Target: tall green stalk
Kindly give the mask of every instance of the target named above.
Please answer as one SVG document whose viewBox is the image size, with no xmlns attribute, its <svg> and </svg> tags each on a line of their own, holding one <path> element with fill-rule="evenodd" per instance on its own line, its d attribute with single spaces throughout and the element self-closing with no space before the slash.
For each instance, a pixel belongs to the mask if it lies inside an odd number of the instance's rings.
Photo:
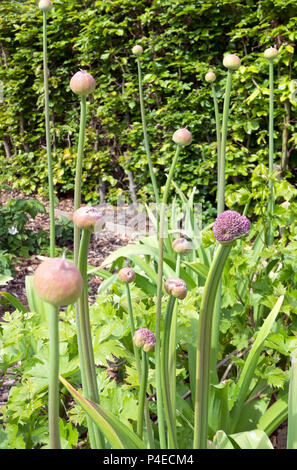
<svg viewBox="0 0 297 470">
<path fill-rule="evenodd" d="M 61 447 L 60 441 L 59 420 L 59 343 L 59 330 L 58 309 L 52 305 L 48 303 L 49 327 L 49 385 L 48 412 L 50 447 L 52 449 L 60 449 Z"/>
<path fill-rule="evenodd" d="M 88 292 L 87 267 L 88 252 L 91 234 L 91 231 L 87 230 L 83 230 L 80 245 L 78 260 L 78 269 L 80 270 L 83 280 L 83 292 L 78 301 L 78 311 L 79 315 L 78 319 L 79 325 L 78 332 L 78 340 L 81 347 L 81 356 L 80 358 L 81 368 L 86 381 L 86 390 L 84 390 L 85 397 L 96 403 L 99 403 L 99 397 L 96 376 L 91 334 L 90 320 L 89 315 Z M 94 423 L 89 430 L 91 443 L 95 444 L 97 448 L 104 448 L 104 439 L 97 426 Z"/>
<path fill-rule="evenodd" d="M 176 425 L 176 351 L 177 343 L 176 339 L 177 335 L 177 328 L 178 306 L 178 302 L 176 302 L 174 306 L 170 331 L 169 348 L 169 353 L 168 357 L 169 365 L 169 373 L 170 393 L 172 409 L 173 419 L 174 424 Z M 176 267 L 175 272 L 178 279 L 180 276 L 180 270 L 181 256 L 179 252 L 177 255 Z"/>
<path fill-rule="evenodd" d="M 164 232 L 165 224 L 165 217 L 169 192 L 177 160 L 181 149 L 180 145 L 177 145 L 176 150 L 166 182 L 160 212 L 159 237 L 159 251 L 158 268 L 157 291 L 156 313 L 155 336 L 156 334 L 155 357 L 156 389 L 157 393 L 157 402 L 158 424 L 160 444 L 161 449 L 166 449 L 166 437 L 164 421 L 164 413 L 162 395 L 161 361 L 161 327 L 162 305 L 162 295 L 163 273 L 164 244 L 163 239 L 165 236 Z"/>
<path fill-rule="evenodd" d="M 274 75 L 273 60 L 269 60 L 269 179 L 269 197 L 268 212 L 269 220 L 267 242 L 270 246 L 273 242 L 273 238 L 272 217 L 274 209 L 274 190 L 272 177 L 274 168 L 274 135 L 273 137 L 274 129 Z"/>
<path fill-rule="evenodd" d="M 215 115 L 216 128 L 217 144 L 217 166 L 218 182 L 218 186 L 219 188 L 220 180 L 220 163 L 221 141 L 221 130 L 220 115 L 218 106 L 218 102 L 215 90 L 215 87 L 213 83 L 211 83 L 211 87 L 214 105 Z M 219 198 L 217 198 L 217 211 L 219 216 L 219 211 L 221 207 L 221 200 L 219 203 Z"/>
<path fill-rule="evenodd" d="M 204 288 L 203 293 L 199 317 L 197 344 L 196 367 L 195 417 L 194 428 L 194 449 L 207 449 L 208 424 L 208 417 L 210 370 L 210 362 L 211 340 L 214 306 L 217 291 L 223 271 L 225 263 L 232 247 L 232 243 L 225 245 L 219 245 L 212 262 Z"/>
<path fill-rule="evenodd" d="M 287 445 L 287 449 L 297 449 L 297 408 L 296 403 L 297 381 L 297 360 L 296 353 L 297 355 L 297 350 L 295 350 L 292 355 L 291 360 L 291 365 L 289 389 L 288 402 L 288 422 Z"/>
<path fill-rule="evenodd" d="M 172 409 L 173 409 L 171 401 L 170 377 L 169 372 L 169 356 L 170 334 L 172 322 L 172 317 L 174 309 L 176 298 L 171 295 L 168 302 L 163 332 L 163 339 L 161 351 L 161 374 L 162 392 L 165 416 L 167 425 L 168 433 L 168 448 L 177 449 L 176 426 L 175 427 L 174 417 Z"/>
<path fill-rule="evenodd" d="M 50 213 L 50 257 L 55 257 L 55 225 L 54 202 L 53 170 L 51 149 L 50 128 L 49 105 L 49 95 L 48 72 L 48 65 L 47 42 L 47 11 L 43 11 L 43 55 L 44 89 L 44 103 L 45 119 L 46 141 L 47 154 L 48 174 L 48 182 Z"/>
<path fill-rule="evenodd" d="M 74 206 L 74 210 L 76 210 L 80 207 L 81 203 L 81 188 L 82 174 L 82 170 L 84 151 L 85 134 L 86 120 L 86 96 L 81 96 L 81 104 L 80 125 L 78 146 L 76 167 L 75 180 Z M 80 230 L 75 224 L 74 229 L 74 261 L 77 266 L 78 260 L 79 249 L 80 237 Z"/>
<path fill-rule="evenodd" d="M 133 312 L 129 283 L 125 283 L 126 287 L 126 291 L 128 307 L 129 318 L 133 347 L 134 354 L 139 383 L 141 388 L 142 381 L 144 380 L 143 374 L 146 372 L 142 368 L 141 361 L 138 348 L 136 346 L 133 341 L 135 330 L 135 326 Z M 149 413 L 149 409 L 146 399 L 144 402 L 138 405 L 143 407 L 144 411 L 145 419 L 147 430 L 148 439 L 150 448 L 154 448 L 154 440 L 152 431 L 151 426 L 151 422 Z M 143 419 L 140 426 L 137 425 L 138 430 L 138 434 L 142 436 L 143 428 Z M 147 356 L 146 358 L 147 362 L 148 360 Z"/>
<path fill-rule="evenodd" d="M 144 142 L 149 168 L 150 175 L 152 183 L 154 194 L 155 201 L 158 207 L 160 202 L 159 191 L 157 185 L 156 178 L 153 169 L 150 150 L 149 141 L 147 131 L 146 119 L 145 115 L 144 104 L 143 94 L 142 79 L 141 67 L 140 58 L 137 56 L 138 75 L 139 87 L 139 92 L 140 104 L 142 123 Z"/>
<path fill-rule="evenodd" d="M 137 426 L 137 433 L 142 440 L 143 432 L 143 422 L 146 398 L 146 394 L 148 375 L 148 358 L 147 354 L 143 349 L 142 352 L 142 356 L 141 377 L 139 395 L 138 413 Z"/>
</svg>

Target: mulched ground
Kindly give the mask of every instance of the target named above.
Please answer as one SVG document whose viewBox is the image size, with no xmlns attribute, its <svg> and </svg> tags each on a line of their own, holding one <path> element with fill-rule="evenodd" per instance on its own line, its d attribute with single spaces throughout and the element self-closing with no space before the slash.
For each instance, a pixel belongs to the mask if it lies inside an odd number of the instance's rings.
<svg viewBox="0 0 297 470">
<path fill-rule="evenodd" d="M 88 259 L 88 264 L 94 266 L 100 266 L 104 260 L 110 253 L 127 244 L 132 240 L 126 234 L 120 235 L 109 230 L 104 229 L 98 234 L 92 235 Z M 15 274 L 13 279 L 4 286 L 0 287 L 2 291 L 8 292 L 13 295 L 28 308 L 25 290 L 25 279 L 27 275 L 32 275 L 42 260 L 39 256 L 33 255 L 29 258 L 18 258 L 15 268 Z M 36 233 L 40 230 L 44 230 L 49 232 L 49 219 L 48 214 L 38 214 L 35 219 L 31 219 L 27 225 L 27 228 L 32 230 Z M 68 216 L 71 220 L 73 209 L 73 198 L 66 198 L 60 200 L 55 209 L 57 219 L 62 215 Z M 90 278 L 89 284 L 90 288 L 90 292 L 89 296 L 90 302 L 94 301 L 99 287 L 103 280 L 101 277 L 95 275 Z M 1 191 L 1 202 L 5 204 L 10 198 L 21 198 L 32 199 L 32 196 L 25 196 L 20 192 L 15 190 L 11 191 Z M 0 318 L 4 311 L 12 311 L 14 308 L 6 304 L 0 304 Z M 48 211 L 48 202 L 39 196 L 35 196 L 45 205 Z M 71 243 L 67 243 L 64 247 L 68 250 L 72 250 L 73 247 Z M 110 206 L 104 210 L 110 212 Z"/>
</svg>

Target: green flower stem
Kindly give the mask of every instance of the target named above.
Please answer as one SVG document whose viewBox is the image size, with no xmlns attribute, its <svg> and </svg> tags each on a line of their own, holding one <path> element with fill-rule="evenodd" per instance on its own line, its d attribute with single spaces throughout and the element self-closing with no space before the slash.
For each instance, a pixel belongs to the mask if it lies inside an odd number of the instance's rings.
<svg viewBox="0 0 297 470">
<path fill-rule="evenodd" d="M 269 60 L 269 179 L 269 195 L 268 214 L 269 218 L 268 235 L 267 239 L 268 245 L 271 245 L 273 242 L 272 217 L 274 209 L 274 190 L 272 177 L 274 168 L 274 112 L 274 77 L 273 60 Z"/>
<path fill-rule="evenodd" d="M 141 361 L 139 351 L 134 343 L 133 339 L 135 331 L 135 326 L 133 312 L 131 297 L 129 285 L 130 284 L 126 283 L 126 291 L 129 317 L 131 334 L 132 338 L 133 347 L 135 360 L 137 373 L 140 386 L 142 382 L 143 376 L 142 377 L 143 371 L 141 365 Z M 148 439 L 149 443 L 150 449 L 154 448 L 154 439 L 151 426 L 151 422 L 149 413 L 149 409 L 146 399 L 144 402 L 144 412 L 147 430 Z"/>
<path fill-rule="evenodd" d="M 137 425 L 137 433 L 142 440 L 143 434 L 143 419 L 145 414 L 144 411 L 145 404 L 146 398 L 146 394 L 148 374 L 148 357 L 146 352 L 142 350 L 142 357 L 141 378 L 139 394 L 138 414 Z"/>
<path fill-rule="evenodd" d="M 164 422 L 164 413 L 162 399 L 161 367 L 161 326 L 162 304 L 163 271 L 164 246 L 163 239 L 165 236 L 164 232 L 166 208 L 170 186 L 172 181 L 174 171 L 181 148 L 180 146 L 176 146 L 176 150 L 167 179 L 163 195 L 163 198 L 160 211 L 159 238 L 159 247 L 158 270 L 157 291 L 156 314 L 156 318 L 155 333 L 156 337 L 155 352 L 155 366 L 156 380 L 157 402 L 158 424 L 160 444 L 161 449 L 166 449 L 166 438 Z"/>
<path fill-rule="evenodd" d="M 225 263 L 232 247 L 232 243 L 225 245 L 219 245 L 212 262 L 206 282 L 204 287 L 199 317 L 197 344 L 196 375 L 195 410 L 194 435 L 194 449 L 204 449 L 207 447 L 208 425 L 208 411 L 209 389 L 210 358 L 212 325 L 214 306 L 217 291 L 223 271 Z"/>
<path fill-rule="evenodd" d="M 48 186 L 49 194 L 50 216 L 50 257 L 55 257 L 55 224 L 54 201 L 53 172 L 52 157 L 51 152 L 50 129 L 49 106 L 49 95 L 48 72 L 47 43 L 47 13 L 45 10 L 43 13 L 43 58 L 44 80 L 45 123 L 46 137 L 47 158 L 48 168 Z"/>
<path fill-rule="evenodd" d="M 232 71 L 228 69 L 225 93 L 222 124 L 221 134 L 222 133 L 220 144 L 218 142 L 218 182 L 217 205 L 217 216 L 225 210 L 225 177 L 226 155 L 227 134 L 228 128 L 228 122 L 230 106 L 230 98 L 232 83 Z M 217 373 L 216 369 L 217 361 L 217 353 L 219 341 L 219 327 L 220 321 L 221 299 L 221 292 L 222 286 L 220 281 L 217 293 L 217 297 L 213 317 L 213 323 L 211 343 L 211 347 L 210 374 L 212 383 L 217 383 Z M 216 120 L 217 134 L 219 122 L 218 111 L 216 111 Z"/>
<path fill-rule="evenodd" d="M 83 230 L 80 245 L 78 261 L 78 267 L 81 273 L 83 280 L 83 292 L 78 301 L 78 316 L 79 326 L 78 335 L 80 336 L 79 343 L 81 346 L 81 355 L 80 359 L 81 365 L 86 381 L 86 390 L 84 390 L 85 397 L 96 403 L 99 403 L 99 397 L 96 377 L 95 366 L 92 343 L 90 321 L 89 315 L 88 292 L 87 266 L 88 252 L 91 234 L 90 230 Z M 90 434 L 90 439 L 93 444 L 96 443 L 96 448 L 104 448 L 104 440 L 102 434 L 94 423 L 89 430 Z"/>
<path fill-rule="evenodd" d="M 218 175 L 218 185 L 219 187 L 220 175 L 220 160 L 221 140 L 221 132 L 220 115 L 219 111 L 217 98 L 214 85 L 212 82 L 211 87 L 213 98 L 215 114 L 216 127 L 217 145 L 217 155 L 218 169 L 217 167 Z M 218 210 L 219 212 L 219 202 L 217 199 Z"/>
<path fill-rule="evenodd" d="M 81 192 L 82 170 L 84 150 L 85 135 L 86 119 L 86 97 L 82 95 L 81 100 L 81 105 L 80 126 L 78 146 L 76 167 L 75 182 L 74 207 L 74 211 L 78 209 L 81 204 Z M 74 229 L 74 261 L 77 266 L 78 260 L 79 249 L 80 237 L 80 230 L 75 224 Z"/>
<path fill-rule="evenodd" d="M 176 340 L 178 308 L 178 302 L 176 302 L 174 306 L 174 310 L 173 311 L 171 327 L 169 345 L 169 355 L 168 359 L 169 361 L 170 393 L 172 408 L 173 420 L 176 426 L 176 350 L 177 344 Z M 181 256 L 178 252 L 177 257 L 175 273 L 176 271 L 176 277 L 179 278 L 180 276 L 180 270 Z"/>
<path fill-rule="evenodd" d="M 218 215 L 224 211 L 225 205 L 225 169 L 226 147 L 227 139 L 228 123 L 230 102 L 230 98 L 232 83 L 232 71 L 228 69 L 227 75 L 227 79 L 225 93 L 223 113 L 222 126 L 222 135 L 221 139 L 219 159 L 218 172 L 219 177 L 218 192 Z"/>
<path fill-rule="evenodd" d="M 137 57 L 138 75 L 139 85 L 139 89 L 140 105 L 142 122 L 144 141 L 147 157 L 149 168 L 150 175 L 153 187 L 154 195 L 157 206 L 159 205 L 160 201 L 159 191 L 157 185 L 156 178 L 153 169 L 150 150 L 148 137 L 147 130 L 146 120 L 144 108 L 143 89 L 142 84 L 142 80 L 141 65 L 139 57 Z"/>
<path fill-rule="evenodd" d="M 49 348 L 50 352 L 49 359 L 49 390 L 48 407 L 49 427 L 50 449 L 60 449 L 61 447 L 60 441 L 59 420 L 59 343 L 59 328 L 58 309 L 50 304 L 49 307 Z"/>
<path fill-rule="evenodd" d="M 170 335 L 172 319 L 176 298 L 172 296 L 170 296 L 167 306 L 167 310 L 166 315 L 163 333 L 163 341 L 161 351 L 161 370 L 162 390 L 165 416 L 167 425 L 168 433 L 168 448 L 177 449 L 176 429 L 173 417 L 171 398 L 170 382 L 169 375 L 169 353 Z"/>
<path fill-rule="evenodd" d="M 288 404 L 288 422 L 287 445 L 287 449 L 297 449 L 297 415 L 296 417 L 297 409 L 296 403 L 297 381 L 297 360 L 296 353 L 297 355 L 297 350 L 295 350 L 292 355 L 291 360 L 291 366 L 289 387 Z"/>
</svg>

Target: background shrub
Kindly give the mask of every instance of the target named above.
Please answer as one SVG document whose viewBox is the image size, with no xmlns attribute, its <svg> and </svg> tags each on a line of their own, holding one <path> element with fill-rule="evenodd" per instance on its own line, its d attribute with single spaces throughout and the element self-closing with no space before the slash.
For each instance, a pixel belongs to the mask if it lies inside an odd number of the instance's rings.
<svg viewBox="0 0 297 470">
<path fill-rule="evenodd" d="M 86 149 L 83 177 L 84 200 L 98 202 L 98 186 L 105 182 L 108 200 L 114 202 L 119 193 L 128 190 L 128 170 L 133 172 L 139 198 L 149 199 L 152 194 L 142 137 L 136 64 L 131 48 L 138 42 L 145 48 L 142 60 L 148 129 L 158 180 L 162 184 L 174 150 L 170 139 L 175 129 L 187 125 L 192 133 L 194 143 L 181 157 L 176 170 L 176 182 L 183 191 L 197 185 L 197 202 L 202 202 L 205 213 L 212 214 L 216 184 L 216 167 L 215 124 L 210 87 L 204 82 L 204 75 L 211 68 L 217 72 L 216 86 L 221 110 L 226 73 L 221 64 L 224 52 L 237 53 L 242 60 L 242 67 L 234 76 L 227 153 L 227 170 L 228 184 L 232 191 L 243 185 L 248 187 L 253 169 L 268 160 L 268 66 L 262 52 L 273 44 L 280 50 L 275 64 L 275 144 L 276 160 L 286 176 L 290 177 L 296 166 L 295 98 L 297 61 L 294 56 L 294 46 L 297 33 L 297 8 L 294 0 L 264 0 L 260 1 L 222 0 L 214 1 L 182 0 L 68 0 L 56 0 L 48 21 L 51 123 L 53 137 L 55 185 L 58 196 L 72 192 L 77 140 L 79 102 L 68 86 L 70 78 L 80 67 L 90 71 L 96 79 L 97 87 L 89 101 Z M 3 86 L 3 99 L 0 105 L 0 147 L 1 175 L 26 193 L 45 193 L 47 185 L 43 101 L 41 13 L 33 0 L 17 1 L 13 0 L 0 3 L 0 80 Z"/>
</svg>

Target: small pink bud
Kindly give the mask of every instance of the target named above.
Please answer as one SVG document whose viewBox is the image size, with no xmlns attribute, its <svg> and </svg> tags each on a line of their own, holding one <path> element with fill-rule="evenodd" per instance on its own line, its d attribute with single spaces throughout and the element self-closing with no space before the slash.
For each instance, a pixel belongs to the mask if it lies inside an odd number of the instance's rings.
<svg viewBox="0 0 297 470">
<path fill-rule="evenodd" d="M 216 80 L 216 76 L 214 72 L 210 71 L 206 73 L 205 77 L 205 81 L 209 83 L 211 83 L 215 81 Z"/>
<path fill-rule="evenodd" d="M 233 71 L 237 70 L 240 67 L 241 63 L 241 62 L 238 56 L 234 54 L 227 54 L 226 56 L 225 54 L 223 61 L 223 65 L 230 70 Z"/>
<path fill-rule="evenodd" d="M 78 72 L 71 78 L 70 83 L 70 87 L 74 93 L 80 96 L 86 96 L 95 90 L 96 84 L 94 79 L 91 74 L 85 71 L 81 70 Z"/>
<path fill-rule="evenodd" d="M 139 56 L 143 53 L 143 49 L 142 46 L 138 45 L 135 45 L 132 49 L 132 53 L 137 56 Z"/>
<path fill-rule="evenodd" d="M 126 267 L 120 270 L 118 274 L 118 278 L 123 282 L 126 283 L 130 283 L 134 281 L 136 276 L 134 270 L 130 268 Z"/>
<path fill-rule="evenodd" d="M 39 5 L 38 5 L 41 10 L 45 12 L 47 12 L 51 10 L 53 6 L 51 1 L 49 0 L 40 0 Z"/>
<path fill-rule="evenodd" d="M 104 223 L 104 216 L 97 208 L 89 206 L 83 206 L 76 210 L 73 215 L 73 221 L 78 228 L 88 230 L 92 232 L 98 232 L 103 227 Z"/>
<path fill-rule="evenodd" d="M 184 238 L 183 239 L 182 237 L 177 239 L 172 243 L 172 247 L 175 252 L 179 253 L 183 254 L 182 253 L 186 254 L 192 250 L 192 246 L 190 242 Z"/>
<path fill-rule="evenodd" d="M 182 279 L 174 277 L 171 277 L 166 280 L 164 287 L 166 292 L 171 295 L 181 300 L 185 298 L 187 294 L 187 288 L 186 284 Z"/>
<path fill-rule="evenodd" d="M 138 347 L 143 347 L 144 352 L 149 352 L 153 350 L 155 346 L 156 340 L 155 336 L 150 330 L 145 328 L 141 328 L 141 329 L 136 330 L 133 337 L 133 341 L 137 348 Z"/>
<path fill-rule="evenodd" d="M 276 58 L 278 53 L 277 49 L 274 47 L 270 47 L 264 51 L 264 58 L 269 59 L 267 60 L 272 60 Z"/>
<path fill-rule="evenodd" d="M 192 135 L 188 130 L 187 128 L 184 128 L 176 130 L 173 135 L 173 140 L 177 145 L 182 146 L 186 146 L 191 144 L 192 140 Z"/>
<path fill-rule="evenodd" d="M 49 258 L 41 263 L 36 270 L 34 277 L 34 287 L 38 295 L 45 301 L 57 307 L 72 304 L 80 297 L 83 287 L 83 280 L 80 272 L 73 263 L 63 258 Z"/>
</svg>

